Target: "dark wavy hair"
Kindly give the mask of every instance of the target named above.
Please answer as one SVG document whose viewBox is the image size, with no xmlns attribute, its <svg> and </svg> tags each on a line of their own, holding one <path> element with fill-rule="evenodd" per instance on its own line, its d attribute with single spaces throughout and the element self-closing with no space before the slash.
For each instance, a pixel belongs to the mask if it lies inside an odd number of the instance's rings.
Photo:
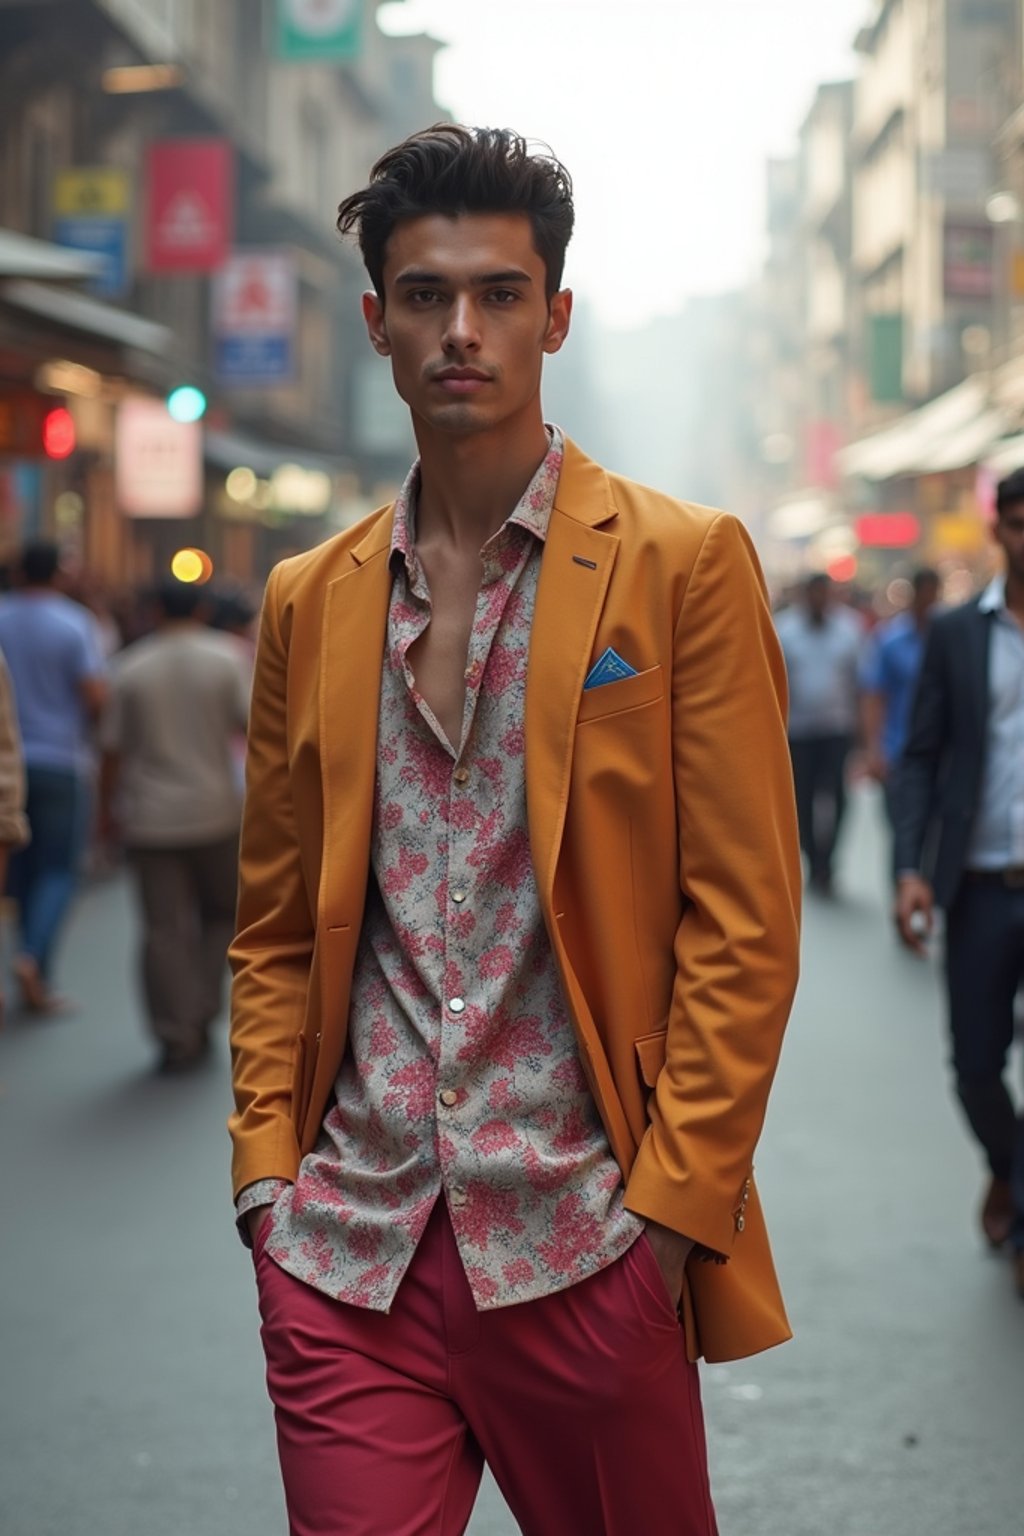
<svg viewBox="0 0 1024 1536">
<path fill-rule="evenodd" d="M 472 128 L 440 122 L 417 133 L 384 153 L 372 167 L 369 184 L 340 203 L 336 228 L 344 235 L 355 232 L 368 274 L 379 297 L 383 298 L 383 268 L 389 236 L 400 221 L 435 214 L 453 217 L 469 213 L 522 213 L 530 218 L 535 248 L 546 267 L 546 294 L 549 301 L 561 285 L 565 254 L 574 226 L 571 176 L 550 151 L 532 152 L 525 138 L 508 129 Z"/>
</svg>

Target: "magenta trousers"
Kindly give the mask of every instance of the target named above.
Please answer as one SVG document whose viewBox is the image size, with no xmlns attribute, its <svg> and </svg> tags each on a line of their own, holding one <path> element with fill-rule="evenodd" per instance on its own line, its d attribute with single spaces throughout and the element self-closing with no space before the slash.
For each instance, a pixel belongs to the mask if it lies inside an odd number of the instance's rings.
<svg viewBox="0 0 1024 1536">
<path fill-rule="evenodd" d="M 524 1536 L 717 1536 L 709 1487 L 697 1368 L 685 1358 L 683 1335 L 653 1253 L 642 1236 L 621 1259 L 579 1284 L 532 1302 L 481 1312 L 474 1305 L 442 1198 L 437 1204 L 389 1315 L 337 1302 L 285 1272 L 264 1253 L 265 1221 L 255 1252 L 264 1349 L 292 1536 L 460 1536 L 468 1522 L 486 1460 Z"/>
</svg>

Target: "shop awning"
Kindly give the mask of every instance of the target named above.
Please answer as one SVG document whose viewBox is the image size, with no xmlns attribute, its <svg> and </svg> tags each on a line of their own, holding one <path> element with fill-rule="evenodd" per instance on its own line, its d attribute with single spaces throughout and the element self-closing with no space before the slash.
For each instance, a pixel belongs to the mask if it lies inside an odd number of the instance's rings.
<svg viewBox="0 0 1024 1536">
<path fill-rule="evenodd" d="M 790 496 L 778 504 L 768 515 L 766 521 L 766 531 L 769 537 L 781 540 L 803 540 L 813 537 L 838 520 L 838 515 L 828 500 L 818 492 L 807 491 Z"/>
<path fill-rule="evenodd" d="M 57 281 L 81 281 L 100 274 L 105 268 L 105 259 L 99 254 L 72 250 L 66 247 L 32 238 L 11 230 L 0 228 L 0 278 L 20 278 Z"/>
<path fill-rule="evenodd" d="M 1017 469 L 1024 467 L 1024 434 L 1019 434 L 997 442 L 984 457 L 983 464 L 984 469 L 997 479 L 1001 479 Z"/>
<path fill-rule="evenodd" d="M 9 305 L 44 318 L 52 324 L 79 331 L 141 351 L 165 356 L 173 349 L 174 333 L 167 327 L 82 294 L 51 287 L 31 280 L 13 280 L 0 283 L 0 300 Z"/>
<path fill-rule="evenodd" d="M 298 446 L 273 444 L 240 432 L 231 432 L 209 429 L 204 436 L 204 450 L 207 461 L 227 471 L 240 467 L 250 468 L 259 478 L 270 478 L 285 464 L 296 464 L 307 470 L 320 471 L 333 476 L 351 469 L 351 462 L 344 458 L 320 454 Z"/>
<path fill-rule="evenodd" d="M 1008 428 L 1010 417 L 1001 407 L 991 405 L 986 387 L 976 379 L 969 379 L 943 395 L 898 419 L 893 425 L 853 443 L 836 455 L 840 471 L 847 477 L 857 476 L 877 481 L 964 468 L 980 462 Z"/>
</svg>

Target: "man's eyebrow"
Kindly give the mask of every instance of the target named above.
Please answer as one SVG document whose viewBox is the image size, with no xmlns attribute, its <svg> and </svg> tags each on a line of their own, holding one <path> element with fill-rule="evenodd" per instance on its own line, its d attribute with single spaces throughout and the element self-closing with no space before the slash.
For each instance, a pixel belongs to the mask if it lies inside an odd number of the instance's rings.
<svg viewBox="0 0 1024 1536">
<path fill-rule="evenodd" d="M 481 274 L 472 278 L 471 282 L 476 286 L 491 286 L 499 284 L 528 284 L 533 282 L 530 274 L 520 269 L 505 270 Z M 398 286 L 419 286 L 442 285 L 449 280 L 441 274 L 421 269 L 412 269 L 398 274 L 395 281 Z"/>
</svg>

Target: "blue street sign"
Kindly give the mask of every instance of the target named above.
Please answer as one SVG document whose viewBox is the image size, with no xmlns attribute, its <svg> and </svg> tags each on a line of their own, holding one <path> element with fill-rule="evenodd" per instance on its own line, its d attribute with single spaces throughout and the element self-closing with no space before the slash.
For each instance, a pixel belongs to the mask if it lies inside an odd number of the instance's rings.
<svg viewBox="0 0 1024 1536">
<path fill-rule="evenodd" d="M 96 254 L 104 258 L 104 269 L 100 274 L 88 281 L 89 290 L 100 297 L 115 298 L 123 295 L 128 283 L 126 223 L 124 219 L 106 216 L 77 215 L 57 218 L 54 225 L 54 239 L 56 243 L 72 249 Z"/>
</svg>

